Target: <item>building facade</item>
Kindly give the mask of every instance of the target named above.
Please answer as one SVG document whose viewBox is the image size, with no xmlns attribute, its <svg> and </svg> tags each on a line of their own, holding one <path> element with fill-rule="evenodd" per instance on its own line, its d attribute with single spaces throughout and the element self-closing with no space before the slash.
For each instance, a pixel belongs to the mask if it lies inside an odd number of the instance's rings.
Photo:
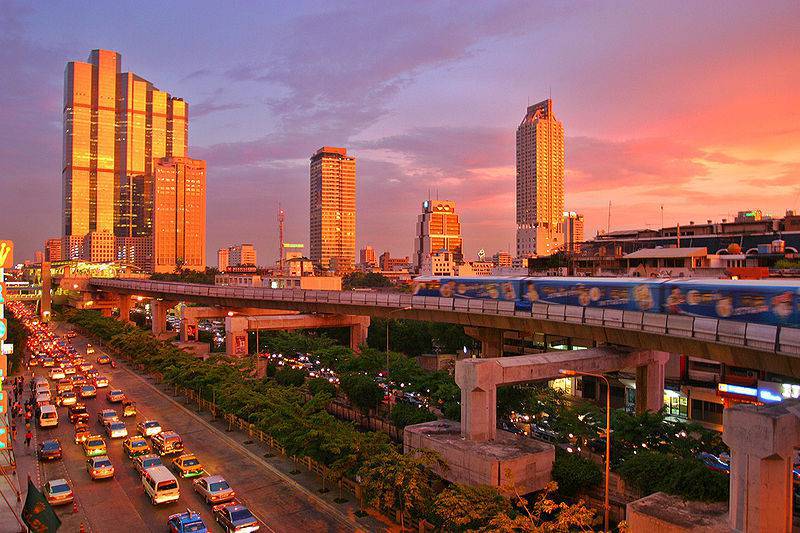
<svg viewBox="0 0 800 533">
<path fill-rule="evenodd" d="M 455 261 L 459 263 L 463 261 L 461 229 L 459 217 L 456 211 L 456 205 L 454 201 L 446 200 L 425 200 L 422 204 L 422 213 L 418 215 L 415 233 L 414 254 L 414 268 L 419 272 L 426 256 L 441 250 L 447 250 L 452 254 Z"/>
<path fill-rule="evenodd" d="M 332 258 L 338 271 L 352 271 L 355 265 L 356 213 L 356 157 L 348 156 L 345 148 L 323 146 L 310 159 L 310 258 L 315 264 L 324 269 L 330 268 Z"/>
<path fill-rule="evenodd" d="M 382 271 L 390 271 L 400 269 L 407 269 L 410 265 L 410 259 L 408 256 L 397 258 L 399 257 L 391 257 L 390 252 L 386 251 L 379 256 L 379 266 Z"/>
<path fill-rule="evenodd" d="M 160 159 L 155 165 L 154 181 L 153 245 L 155 272 L 172 272 L 179 268 L 203 271 L 205 267 L 206 188 L 206 161 L 181 157 L 177 157 Z"/>
<path fill-rule="evenodd" d="M 492 260 L 493 264 L 498 267 L 512 267 L 513 258 L 508 251 L 499 251 L 493 255 Z"/>
<path fill-rule="evenodd" d="M 580 252 L 581 244 L 584 240 L 584 216 L 575 212 L 564 212 L 563 225 L 563 235 L 564 249 L 571 255 Z"/>
<path fill-rule="evenodd" d="M 188 148 L 188 105 L 184 101 L 156 88 L 152 83 L 130 72 L 121 72 L 121 56 L 118 52 L 98 49 L 91 52 L 86 62 L 68 62 L 65 69 L 63 113 L 64 147 L 62 168 L 63 204 L 62 236 L 82 239 L 92 232 L 98 232 L 97 242 L 104 241 L 106 233 L 122 238 L 120 253 L 129 257 L 134 241 L 125 238 L 151 236 L 153 229 L 154 168 L 157 160 L 166 157 L 186 157 Z M 82 251 L 81 260 L 105 261 L 104 257 L 90 255 L 94 250 L 105 249 L 90 246 Z M 134 252 L 141 257 L 146 250 Z"/>
<path fill-rule="evenodd" d="M 240 243 L 232 246 L 228 248 L 229 253 L 228 260 L 228 266 L 257 265 L 257 254 L 254 245 L 251 243 Z"/>
<path fill-rule="evenodd" d="M 516 133 L 516 189 L 517 257 L 549 256 L 559 250 L 563 243 L 562 225 L 564 206 L 564 130 L 562 123 L 554 116 L 552 99 L 548 99 L 529 107 Z"/>
<path fill-rule="evenodd" d="M 230 264 L 230 253 L 228 248 L 219 248 L 217 254 L 217 268 L 220 273 L 224 273 Z"/>
<path fill-rule="evenodd" d="M 115 258 L 118 262 L 130 264 L 144 271 L 151 272 L 154 266 L 153 243 L 151 236 L 120 237 L 115 237 L 115 247 L 116 253 Z"/>
<path fill-rule="evenodd" d="M 367 245 L 360 250 L 360 259 L 359 264 L 366 267 L 377 267 L 378 263 L 375 251 L 373 247 L 369 245 Z"/>
<path fill-rule="evenodd" d="M 56 238 L 52 238 L 45 241 L 44 249 L 45 255 L 45 260 L 49 262 L 60 261 L 63 259 L 63 246 L 62 239 Z"/>
</svg>

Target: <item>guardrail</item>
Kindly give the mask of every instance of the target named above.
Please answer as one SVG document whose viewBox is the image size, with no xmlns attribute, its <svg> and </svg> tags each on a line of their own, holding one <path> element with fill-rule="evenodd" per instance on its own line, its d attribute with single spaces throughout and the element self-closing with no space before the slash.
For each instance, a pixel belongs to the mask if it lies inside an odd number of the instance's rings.
<svg viewBox="0 0 800 533">
<path fill-rule="evenodd" d="M 142 280 L 131 281 L 93 278 L 89 283 L 98 288 L 171 294 L 177 296 L 196 296 L 321 304 L 337 304 L 361 307 L 410 308 L 416 310 L 433 310 L 518 317 L 647 332 L 661 335 L 696 339 L 720 344 L 746 347 L 800 357 L 800 329 L 719 319 L 586 307 L 534 303 L 530 311 L 517 310 L 513 301 L 447 298 L 401 294 L 371 293 L 344 291 L 323 291 L 296 289 L 276 289 L 256 287 L 224 287 L 173 282 Z"/>
</svg>

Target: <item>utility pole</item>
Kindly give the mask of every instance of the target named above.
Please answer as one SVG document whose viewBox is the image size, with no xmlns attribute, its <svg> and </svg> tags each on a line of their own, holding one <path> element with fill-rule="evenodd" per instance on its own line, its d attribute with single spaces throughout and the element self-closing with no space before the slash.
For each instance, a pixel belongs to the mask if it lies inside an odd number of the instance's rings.
<svg viewBox="0 0 800 533">
<path fill-rule="evenodd" d="M 279 202 L 278 211 L 278 215 L 277 215 L 279 231 L 279 270 L 282 275 L 284 271 L 284 227 L 285 213 L 281 206 Z"/>
</svg>

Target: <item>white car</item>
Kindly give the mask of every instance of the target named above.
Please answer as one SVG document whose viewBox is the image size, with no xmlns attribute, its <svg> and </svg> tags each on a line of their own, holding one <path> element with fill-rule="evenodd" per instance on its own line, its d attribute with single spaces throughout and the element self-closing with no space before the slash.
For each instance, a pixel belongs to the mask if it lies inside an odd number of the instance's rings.
<svg viewBox="0 0 800 533">
<path fill-rule="evenodd" d="M 50 379 L 57 380 L 65 378 L 65 373 L 63 368 L 59 367 L 54 367 L 49 371 L 49 375 Z"/>
<path fill-rule="evenodd" d="M 151 437 L 160 433 L 162 429 L 158 421 L 152 420 L 146 420 L 137 424 L 137 431 L 138 433 L 147 437 Z"/>
<path fill-rule="evenodd" d="M 124 423 L 120 421 L 113 421 L 106 423 L 106 432 L 110 438 L 122 438 L 127 437 L 128 433 L 127 429 Z"/>
</svg>

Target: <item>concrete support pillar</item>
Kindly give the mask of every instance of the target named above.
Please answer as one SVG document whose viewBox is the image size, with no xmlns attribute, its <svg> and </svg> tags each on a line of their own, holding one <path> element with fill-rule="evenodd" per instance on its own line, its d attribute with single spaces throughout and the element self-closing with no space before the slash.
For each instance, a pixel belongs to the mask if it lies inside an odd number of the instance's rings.
<svg viewBox="0 0 800 533">
<path fill-rule="evenodd" d="M 466 334 L 481 342 L 481 358 L 488 358 L 503 357 L 503 330 L 494 328 L 480 327 L 465 327 L 464 329 Z"/>
<path fill-rule="evenodd" d="M 124 294 L 119 294 L 119 320 L 125 323 L 130 323 L 130 318 L 131 300 L 130 295 Z"/>
<path fill-rule="evenodd" d="M 180 331 L 180 342 L 194 342 L 199 341 L 198 320 L 196 319 L 183 317 L 181 320 Z"/>
<path fill-rule="evenodd" d="M 645 365 L 636 367 L 636 412 L 641 413 L 648 411 L 658 411 L 663 407 L 664 401 L 665 366 L 670 356 L 669 352 L 651 351 L 652 360 Z"/>
<path fill-rule="evenodd" d="M 368 330 L 370 323 L 370 317 L 366 316 L 360 316 L 362 317 L 357 317 L 358 323 L 354 325 L 350 326 L 350 348 L 356 352 L 360 352 L 360 346 L 366 342 L 368 334 Z"/>
<path fill-rule="evenodd" d="M 166 333 L 166 323 L 167 311 L 176 305 L 175 302 L 163 301 L 165 300 L 151 299 L 150 304 L 152 334 L 157 337 Z"/>
<path fill-rule="evenodd" d="M 502 370 L 499 365 L 491 364 L 467 364 L 474 360 L 461 360 L 456 365 L 455 380 L 461 390 L 461 435 L 471 441 L 480 442 L 495 439 L 497 434 L 496 405 L 496 391 L 497 383 L 502 383 Z"/>
<path fill-rule="evenodd" d="M 99 309 L 102 317 L 111 318 L 112 316 L 112 308 L 108 307 L 104 307 Z"/>
<path fill-rule="evenodd" d="M 40 302 L 40 317 L 43 322 L 49 322 L 51 315 L 51 295 L 52 283 L 50 266 L 50 262 L 43 262 L 41 266 L 41 282 L 42 290 Z"/>
<path fill-rule="evenodd" d="M 723 440 L 731 449 L 729 524 L 731 531 L 788 533 L 792 531 L 792 476 L 794 449 L 800 445 L 800 401 L 791 401 L 765 406 L 739 404 L 724 410 L 724 427 Z"/>
<path fill-rule="evenodd" d="M 225 318 L 226 344 L 226 352 L 227 356 L 244 357 L 248 356 L 248 318 L 241 316 L 228 316 Z"/>
</svg>

